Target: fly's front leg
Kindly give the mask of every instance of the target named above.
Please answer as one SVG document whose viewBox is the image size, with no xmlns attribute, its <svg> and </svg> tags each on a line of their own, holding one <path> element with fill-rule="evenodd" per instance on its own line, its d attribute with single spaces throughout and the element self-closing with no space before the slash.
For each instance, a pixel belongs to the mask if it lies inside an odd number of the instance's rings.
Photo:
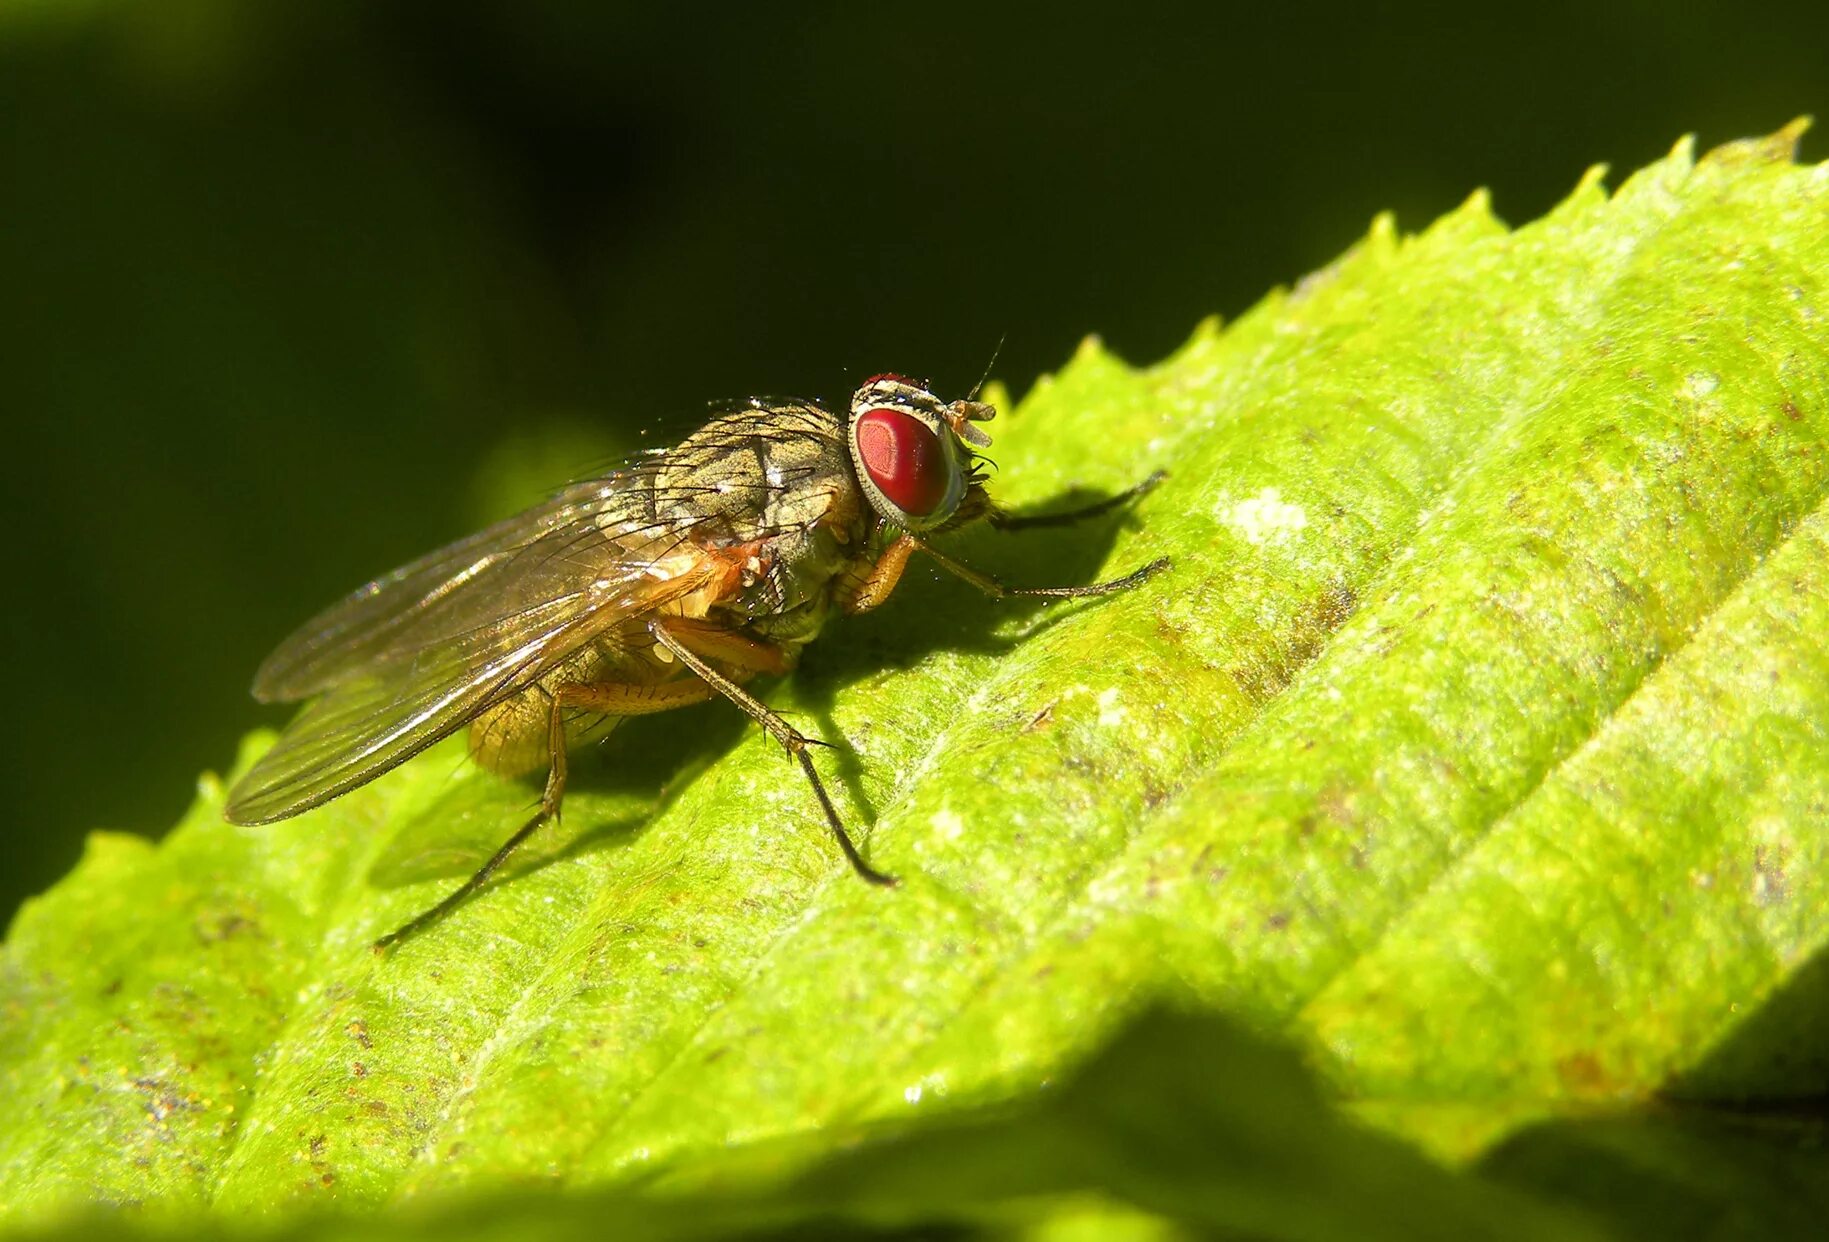
<svg viewBox="0 0 1829 1242">
<path fill-rule="evenodd" d="M 1172 564 L 1168 557 L 1160 558 L 1121 578 L 1104 582 L 1080 586 L 1056 587 L 1011 587 L 964 565 L 927 544 L 915 541 L 916 548 L 935 561 L 940 567 L 969 583 L 994 599 L 1017 597 L 1081 598 L 1113 594 L 1136 587 Z M 912 540 L 912 536 L 902 537 Z"/>
<path fill-rule="evenodd" d="M 1023 516 L 1010 515 L 994 509 L 987 516 L 987 521 L 995 528 L 1008 531 L 1067 525 L 1106 513 L 1130 503 L 1151 491 L 1166 478 L 1166 472 L 1158 470 L 1136 485 L 1115 495 L 1083 507 L 1058 513 Z"/>
<path fill-rule="evenodd" d="M 469 878 L 434 906 L 372 943 L 373 950 L 381 952 L 447 915 L 487 882 L 506 861 L 545 821 L 559 819 L 568 771 L 564 718 L 565 711 L 579 709 L 609 715 L 623 716 L 649 714 L 705 701 L 711 697 L 712 688 L 700 680 L 645 685 L 617 683 L 579 683 L 562 685 L 549 692 L 548 723 L 549 772 L 537 811 Z"/>
<path fill-rule="evenodd" d="M 1125 577 L 1104 583 L 1073 587 L 1041 588 L 1010 587 L 949 557 L 913 535 L 904 533 L 890 542 L 872 564 L 839 580 L 834 599 L 840 610 L 853 615 L 872 610 L 887 600 L 905 571 L 909 558 L 919 550 L 947 570 L 997 600 L 1008 596 L 1085 597 L 1112 594 L 1138 585 L 1171 564 L 1168 558 L 1162 558 Z M 1159 470 L 1132 488 L 1096 503 L 1067 512 L 1024 517 L 1010 516 L 992 508 L 985 517 L 995 528 L 1007 531 L 1066 525 L 1112 511 L 1150 492 L 1167 476 Z"/>
<path fill-rule="evenodd" d="M 1160 558 L 1127 576 L 1103 583 L 1066 587 L 1011 587 L 966 566 L 913 536 L 905 533 L 891 542 L 871 568 L 840 583 L 835 600 L 846 613 L 857 614 L 877 607 L 887 599 L 899 581 L 913 552 L 923 552 L 942 568 L 973 585 L 995 600 L 1011 596 L 1080 598 L 1112 594 L 1135 587 L 1170 565 L 1170 558 Z M 1154 486 L 1152 480 L 1141 486 Z"/>
<path fill-rule="evenodd" d="M 697 649 L 722 637 L 742 638 L 724 631 L 715 636 L 706 633 L 714 627 L 684 625 L 678 618 L 655 618 L 648 627 L 657 644 L 669 652 L 710 687 L 751 716 L 799 763 L 848 862 L 861 877 L 874 884 L 895 885 L 895 878 L 871 867 L 857 851 L 812 761 L 810 747 L 816 744 L 706 659 Z M 754 644 L 761 649 L 769 644 Z"/>
<path fill-rule="evenodd" d="M 912 536 L 904 534 L 893 540 L 867 569 L 853 572 L 839 581 L 834 600 L 843 612 L 854 615 L 872 610 L 887 600 L 902 576 L 909 558 L 921 545 Z"/>
</svg>

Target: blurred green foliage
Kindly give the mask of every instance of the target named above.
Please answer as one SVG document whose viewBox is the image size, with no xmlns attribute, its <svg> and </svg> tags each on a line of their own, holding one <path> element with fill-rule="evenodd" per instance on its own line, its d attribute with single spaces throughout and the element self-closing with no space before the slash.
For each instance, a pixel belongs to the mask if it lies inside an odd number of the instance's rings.
<svg viewBox="0 0 1829 1242">
<path fill-rule="evenodd" d="M 263 719 L 244 687 L 264 650 L 327 600 L 569 473 L 690 422 L 701 400 L 762 390 L 841 397 L 858 375 L 892 367 L 965 388 L 1006 336 L 998 371 L 1022 389 L 1091 329 L 1131 358 L 1163 355 L 1203 313 L 1232 312 L 1333 256 L 1383 207 L 1418 225 L 1486 183 L 1505 217 L 1524 220 L 1549 207 L 1590 159 L 1643 164 L 1688 127 L 1710 142 L 1765 130 L 1824 101 L 1822 6 L 1540 5 L 1445 12 L 1367 4 L 1024 9 L 941 2 L 891 16 L 879 6 L 773 7 L 717 19 L 667 5 L 32 1 L 0 7 L 0 407 L 5 413 L 8 842 L 0 908 L 45 887 L 74 861 L 81 832 L 100 825 L 156 833 L 186 801 L 195 772 L 227 763 L 235 736 Z"/>
</svg>

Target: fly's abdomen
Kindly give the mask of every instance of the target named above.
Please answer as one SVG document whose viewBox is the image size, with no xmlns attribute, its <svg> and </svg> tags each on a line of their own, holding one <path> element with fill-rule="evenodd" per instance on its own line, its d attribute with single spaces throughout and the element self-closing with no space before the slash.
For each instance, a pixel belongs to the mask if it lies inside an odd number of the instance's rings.
<svg viewBox="0 0 1829 1242">
<path fill-rule="evenodd" d="M 555 692 L 562 686 L 604 684 L 647 687 L 678 677 L 680 666 L 657 659 L 644 628 L 632 625 L 611 631 L 558 666 L 534 684 L 485 710 L 471 722 L 468 735 L 469 751 L 478 764 L 499 775 L 514 777 L 545 769 L 551 760 L 551 715 Z M 598 736 L 617 722 L 618 717 L 597 715 L 600 726 L 588 732 Z M 569 728 L 565 734 L 575 743 L 587 732 Z"/>
</svg>

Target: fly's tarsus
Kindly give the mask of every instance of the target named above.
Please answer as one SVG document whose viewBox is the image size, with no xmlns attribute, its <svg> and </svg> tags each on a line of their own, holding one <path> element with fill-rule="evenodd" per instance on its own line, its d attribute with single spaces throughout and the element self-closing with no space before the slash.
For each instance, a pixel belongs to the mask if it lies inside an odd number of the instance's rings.
<svg viewBox="0 0 1829 1242">
<path fill-rule="evenodd" d="M 1154 490 L 1167 476 L 1167 471 L 1157 470 L 1139 483 L 1115 495 L 1082 507 L 1052 514 L 1014 515 L 995 512 L 988 519 L 995 528 L 1006 531 L 1015 531 L 1069 525 L 1104 514 L 1127 505 Z"/>
<path fill-rule="evenodd" d="M 830 827 L 849 863 L 861 877 L 874 884 L 894 886 L 896 879 L 871 867 L 857 851 L 812 761 L 809 750 L 813 746 L 835 748 L 832 744 L 806 736 L 779 714 L 708 663 L 685 642 L 664 619 L 656 619 L 648 627 L 657 642 L 668 649 L 680 662 L 753 719 L 797 761 L 810 784 Z"/>
<path fill-rule="evenodd" d="M 1114 594 L 1136 587 L 1171 565 L 1170 558 L 1162 557 L 1121 578 L 1100 583 L 1081 586 L 1046 588 L 1004 588 L 1004 593 L 1012 596 L 1066 598 L 1084 598 Z"/>
<path fill-rule="evenodd" d="M 561 686 L 553 692 L 540 688 L 547 702 L 547 743 L 549 754 L 548 776 L 538 808 L 532 817 L 519 829 L 470 877 L 436 904 L 371 944 L 371 949 L 378 955 L 449 914 L 485 885 L 490 878 L 523 843 L 546 822 L 559 820 L 569 771 L 564 718 L 570 692 L 581 688 Z"/>
<path fill-rule="evenodd" d="M 548 820 L 557 816 L 557 803 L 549 806 L 543 801 L 541 808 L 494 853 L 472 876 L 437 903 L 394 930 L 372 942 L 371 949 L 378 954 L 383 954 L 399 943 L 445 917 L 481 888 L 514 851 Z"/>
<path fill-rule="evenodd" d="M 815 794 L 830 827 L 852 869 L 863 879 L 873 884 L 885 887 L 896 887 L 900 881 L 894 876 L 877 870 L 864 860 L 852 841 L 807 751 L 802 749 L 794 753 Z"/>
<path fill-rule="evenodd" d="M 1094 584 L 1059 587 L 1011 587 L 965 565 L 924 543 L 919 543 L 919 549 L 944 569 L 972 585 L 994 600 L 1013 597 L 1084 598 L 1114 594 L 1136 587 L 1171 565 L 1170 558 L 1162 557 L 1121 578 Z"/>
</svg>

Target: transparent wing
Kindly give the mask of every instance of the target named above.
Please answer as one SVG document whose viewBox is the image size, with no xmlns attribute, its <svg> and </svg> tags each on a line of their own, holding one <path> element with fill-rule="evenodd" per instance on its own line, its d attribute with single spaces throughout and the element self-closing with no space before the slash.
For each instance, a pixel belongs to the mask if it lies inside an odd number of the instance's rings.
<svg viewBox="0 0 1829 1242">
<path fill-rule="evenodd" d="M 259 823 L 292 815 L 368 781 L 453 731 L 489 706 L 527 687 L 615 625 L 700 588 L 717 569 L 690 536 L 710 534 L 679 487 L 658 490 L 639 466 L 623 474 L 569 488 L 552 500 L 412 563 L 353 594 L 302 628 L 269 658 L 256 681 L 256 696 L 273 701 L 317 696 L 231 791 L 227 815 L 236 822 Z"/>
<path fill-rule="evenodd" d="M 621 621 L 703 586 L 716 570 L 710 558 L 699 558 L 696 564 L 664 582 L 649 578 L 591 579 L 545 597 L 448 640 L 372 662 L 359 672 L 347 674 L 309 705 L 231 791 L 225 815 L 238 824 L 264 823 L 299 813 L 367 782 L 462 726 L 482 710 L 533 683 L 593 639 Z"/>
<path fill-rule="evenodd" d="M 436 551 L 366 585 L 306 623 L 278 647 L 259 668 L 253 688 L 255 698 L 269 702 L 295 701 L 319 694 L 346 679 L 364 674 L 375 661 L 425 648 L 477 626 L 488 608 L 508 605 L 495 588 L 517 578 L 528 565 L 550 557 L 570 541 L 615 520 L 618 510 L 630 507 L 632 496 L 626 484 L 639 477 L 639 466 L 628 474 L 573 484 L 545 502 Z"/>
</svg>

